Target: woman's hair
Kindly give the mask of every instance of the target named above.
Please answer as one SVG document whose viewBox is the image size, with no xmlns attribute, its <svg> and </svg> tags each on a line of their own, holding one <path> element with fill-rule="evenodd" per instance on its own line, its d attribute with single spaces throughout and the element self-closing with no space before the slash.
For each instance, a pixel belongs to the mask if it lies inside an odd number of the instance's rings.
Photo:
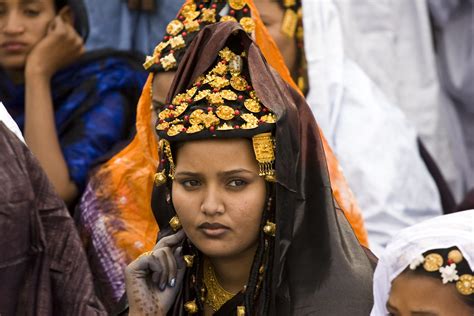
<svg viewBox="0 0 474 316">
<path fill-rule="evenodd" d="M 68 5 L 68 0 L 54 0 L 55 10 L 58 11 L 60 10 L 67 5 Z"/>
</svg>

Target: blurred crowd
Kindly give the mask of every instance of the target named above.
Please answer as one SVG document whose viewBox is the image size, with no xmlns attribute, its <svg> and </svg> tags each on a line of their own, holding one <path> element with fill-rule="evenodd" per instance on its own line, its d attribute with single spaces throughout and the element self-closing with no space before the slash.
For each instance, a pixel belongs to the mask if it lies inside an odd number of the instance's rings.
<svg viewBox="0 0 474 316">
<path fill-rule="evenodd" d="M 204 28 L 235 22 L 257 43 L 266 61 L 293 90 L 303 95 L 316 121 L 318 141 L 307 146 L 322 146 L 333 203 L 345 216 L 359 244 L 380 259 L 374 279 L 374 315 L 395 314 L 396 300 L 387 305 L 387 294 L 415 258 L 426 258 L 435 251 L 445 257 L 457 250 L 468 261 L 464 268 L 474 281 L 474 223 L 470 209 L 474 209 L 474 4 L 472 0 L 267 0 L 189 1 L 196 11 L 177 0 L 80 1 L 76 0 L 0 0 L 0 179 L 2 186 L 0 195 L 0 315 L 42 315 L 117 314 L 127 309 L 126 266 L 154 247 L 161 229 L 160 218 L 168 216 L 160 207 L 161 195 L 156 192 L 157 172 L 164 160 L 155 126 L 163 122 L 162 109 L 173 106 L 174 89 L 190 78 L 176 76 L 195 66 L 188 49 Z M 408 248 L 411 258 L 398 258 Z M 431 242 L 412 246 L 424 238 Z"/>
</svg>

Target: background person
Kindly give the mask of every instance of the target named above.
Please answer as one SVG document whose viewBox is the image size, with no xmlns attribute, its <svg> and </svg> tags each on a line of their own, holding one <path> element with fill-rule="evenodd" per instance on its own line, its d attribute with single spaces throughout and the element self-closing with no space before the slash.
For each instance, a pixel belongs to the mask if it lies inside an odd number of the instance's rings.
<svg viewBox="0 0 474 316">
<path fill-rule="evenodd" d="M 7 109 L 23 131 L 28 146 L 37 157 L 61 198 L 71 206 L 83 190 L 89 169 L 94 161 L 110 151 L 116 143 L 127 138 L 131 132 L 136 102 L 146 75 L 139 68 L 136 58 L 126 54 L 113 53 L 109 51 L 93 52 L 83 55 L 83 42 L 87 34 L 88 26 L 85 11 L 80 1 L 40 0 L 27 1 L 13 0 L 1 0 L 0 5 L 0 96 Z"/>
</svg>

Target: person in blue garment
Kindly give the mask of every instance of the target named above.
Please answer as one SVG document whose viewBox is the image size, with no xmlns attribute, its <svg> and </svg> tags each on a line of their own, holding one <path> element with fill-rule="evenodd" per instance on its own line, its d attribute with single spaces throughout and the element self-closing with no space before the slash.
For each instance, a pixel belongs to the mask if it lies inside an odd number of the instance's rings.
<svg viewBox="0 0 474 316">
<path fill-rule="evenodd" d="M 84 53 L 84 42 L 88 33 L 87 13 L 82 1 L 62 0 L 0 0 L 0 98 L 23 132 L 28 146 L 38 159 L 60 197 L 71 207 L 80 195 L 86 182 L 88 172 L 93 164 L 112 150 L 117 143 L 129 137 L 134 123 L 136 104 L 146 77 L 141 65 L 142 56 L 110 50 L 103 50 Z"/>
<path fill-rule="evenodd" d="M 138 51 L 145 54 L 150 54 L 153 50 L 156 43 L 160 42 L 165 34 L 166 27 L 171 20 L 175 18 L 179 10 L 183 4 L 183 1 L 171 0 L 144 0 L 110 1 L 84 0 L 87 10 L 91 26 L 89 38 L 86 44 L 86 50 L 93 50 L 103 48 L 114 48 L 122 50 L 127 50 Z M 103 18 L 107 15 L 107 19 Z"/>
</svg>

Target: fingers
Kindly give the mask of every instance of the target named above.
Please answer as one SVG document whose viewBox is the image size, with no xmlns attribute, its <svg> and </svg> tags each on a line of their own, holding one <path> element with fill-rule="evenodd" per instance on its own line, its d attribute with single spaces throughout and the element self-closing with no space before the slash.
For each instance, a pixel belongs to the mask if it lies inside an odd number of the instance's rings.
<svg viewBox="0 0 474 316">
<path fill-rule="evenodd" d="M 126 274 L 133 275 L 137 278 L 147 278 L 159 287 L 158 288 L 162 291 L 168 286 L 173 288 L 176 284 L 179 270 L 184 268 L 184 262 L 181 255 L 182 247 L 179 247 L 173 250 L 167 246 L 153 251 L 152 254 L 139 257 L 127 267 Z"/>
<path fill-rule="evenodd" d="M 183 241 L 186 235 L 185 236 L 184 230 L 181 230 L 176 233 L 172 235 L 160 239 L 154 249 L 158 249 L 162 247 L 165 247 L 174 248 Z"/>
</svg>

